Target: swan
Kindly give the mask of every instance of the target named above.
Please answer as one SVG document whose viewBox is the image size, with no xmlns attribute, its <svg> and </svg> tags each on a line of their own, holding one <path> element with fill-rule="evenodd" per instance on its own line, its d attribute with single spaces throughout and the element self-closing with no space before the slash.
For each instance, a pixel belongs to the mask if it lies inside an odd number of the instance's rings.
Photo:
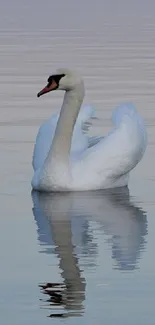
<svg viewBox="0 0 155 325">
<path fill-rule="evenodd" d="M 58 69 L 55 74 L 49 76 L 47 86 L 40 91 L 37 96 L 39 97 L 51 91 L 57 90 L 61 90 L 65 91 L 64 99 L 54 132 L 53 134 L 51 124 L 51 137 L 49 134 L 47 139 L 45 134 L 45 143 L 50 139 L 50 146 L 43 159 L 39 165 L 34 168 L 34 174 L 32 180 L 32 189 L 45 192 L 78 191 L 94 190 L 119 187 L 128 185 L 129 173 L 138 163 L 144 155 L 147 143 L 147 137 L 143 119 L 137 112 L 133 104 L 128 103 L 122 104 L 114 110 L 112 117 L 114 125 L 114 129 L 105 136 L 92 140 L 91 145 L 88 140 L 86 147 L 74 153 L 71 149 L 73 132 L 84 97 L 85 93 L 84 82 L 80 75 L 76 72 L 66 69 Z M 81 127 L 79 127 L 77 121 L 77 128 L 75 137 L 78 137 Z M 37 161 L 35 151 L 33 161 Z M 44 143 L 39 150 L 43 151 Z"/>
</svg>

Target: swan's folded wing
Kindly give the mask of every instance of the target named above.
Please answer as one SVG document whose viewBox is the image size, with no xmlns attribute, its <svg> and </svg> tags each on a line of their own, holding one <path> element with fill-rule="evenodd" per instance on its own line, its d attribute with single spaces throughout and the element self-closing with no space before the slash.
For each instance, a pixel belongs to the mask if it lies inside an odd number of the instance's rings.
<svg viewBox="0 0 155 325">
<path fill-rule="evenodd" d="M 90 148 L 97 144 L 98 143 L 105 138 L 103 137 L 105 136 L 91 136 L 89 137 L 88 138 L 88 148 Z"/>
<path fill-rule="evenodd" d="M 122 186 L 122 181 L 118 182 L 117 180 L 122 178 L 122 176 L 127 175 L 137 164 L 141 159 L 145 151 L 147 142 L 146 141 L 146 134 L 142 119 L 136 112 L 133 116 L 127 115 L 126 110 L 124 115 L 121 119 L 121 124 L 106 136 L 99 141 L 96 140 L 96 145 L 95 143 L 95 139 L 90 141 L 90 144 L 92 144 L 75 163 L 72 168 L 73 180 L 77 188 L 87 189 L 92 188 L 96 189 L 99 188 L 106 188 L 113 185 L 113 183 L 117 181 L 117 186 Z"/>
<path fill-rule="evenodd" d="M 41 168 L 46 158 L 50 148 L 55 131 L 57 122 L 57 119 L 55 115 L 53 116 L 52 114 L 51 118 L 44 122 L 40 127 L 36 138 L 36 142 L 34 148 L 32 164 L 32 165 L 35 171 L 36 170 L 39 168 Z"/>
<path fill-rule="evenodd" d="M 95 117 L 95 110 L 92 106 L 88 105 L 82 105 L 80 109 L 80 111 L 75 125 L 78 125 L 86 123 L 92 118 Z"/>
</svg>

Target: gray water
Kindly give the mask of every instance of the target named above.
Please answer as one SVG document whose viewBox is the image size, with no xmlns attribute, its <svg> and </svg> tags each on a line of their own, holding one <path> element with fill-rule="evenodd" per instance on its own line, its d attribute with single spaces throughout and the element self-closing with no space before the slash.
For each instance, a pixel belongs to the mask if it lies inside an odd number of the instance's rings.
<svg viewBox="0 0 155 325">
<path fill-rule="evenodd" d="M 154 257 L 155 237 L 155 203 L 154 199 L 155 183 L 154 161 L 155 157 L 155 38 L 155 1 L 95 0 L 71 1 L 7 0 L 0 3 L 0 181 L 0 204 L 1 208 L 0 223 L 0 324 L 13 325 L 69 323 L 119 325 L 153 325 L 155 317 L 155 261 Z M 128 188 L 106 191 L 45 195 L 32 194 L 30 185 L 32 174 L 31 160 L 35 138 L 40 124 L 61 106 L 62 94 L 57 92 L 37 100 L 36 94 L 44 85 L 49 75 L 59 67 L 70 67 L 79 70 L 84 77 L 86 89 L 85 103 L 92 104 L 95 108 L 98 119 L 92 121 L 89 134 L 106 134 L 112 126 L 111 119 L 112 110 L 120 103 L 132 101 L 145 120 L 148 133 L 148 147 L 143 159 L 131 174 Z"/>
</svg>

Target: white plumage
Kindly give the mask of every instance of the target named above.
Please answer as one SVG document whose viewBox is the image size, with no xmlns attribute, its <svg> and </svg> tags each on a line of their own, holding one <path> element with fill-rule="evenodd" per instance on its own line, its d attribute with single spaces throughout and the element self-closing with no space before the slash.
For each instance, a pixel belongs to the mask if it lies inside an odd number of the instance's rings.
<svg viewBox="0 0 155 325">
<path fill-rule="evenodd" d="M 65 69 L 58 72 L 58 75 L 64 73 L 57 88 L 66 91 L 60 114 L 55 115 L 42 125 L 38 133 L 34 151 L 33 159 L 34 175 L 32 182 L 32 187 L 37 190 L 42 191 L 74 191 L 93 190 L 123 186 L 127 185 L 129 173 L 137 164 L 141 159 L 145 151 L 147 142 L 146 132 L 143 120 L 132 104 L 123 104 L 116 108 L 112 116 L 114 128 L 109 134 L 94 141 L 90 141 L 87 135 L 82 132 L 82 124 L 94 114 L 93 109 L 89 106 L 85 107 L 81 107 L 84 96 L 84 85 L 83 81 L 78 74 Z"/>
</svg>

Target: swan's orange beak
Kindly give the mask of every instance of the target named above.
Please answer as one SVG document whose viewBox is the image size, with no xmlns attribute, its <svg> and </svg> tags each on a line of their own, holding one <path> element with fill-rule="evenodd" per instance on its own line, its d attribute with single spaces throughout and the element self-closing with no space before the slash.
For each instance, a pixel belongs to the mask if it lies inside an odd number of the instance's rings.
<svg viewBox="0 0 155 325">
<path fill-rule="evenodd" d="M 41 90 L 37 95 L 37 97 L 39 97 L 45 94 L 46 93 L 47 93 L 53 90 L 57 89 L 58 86 L 56 82 L 55 81 L 54 79 L 52 82 L 52 83 L 49 84 L 49 82 L 46 87 Z"/>
</svg>

